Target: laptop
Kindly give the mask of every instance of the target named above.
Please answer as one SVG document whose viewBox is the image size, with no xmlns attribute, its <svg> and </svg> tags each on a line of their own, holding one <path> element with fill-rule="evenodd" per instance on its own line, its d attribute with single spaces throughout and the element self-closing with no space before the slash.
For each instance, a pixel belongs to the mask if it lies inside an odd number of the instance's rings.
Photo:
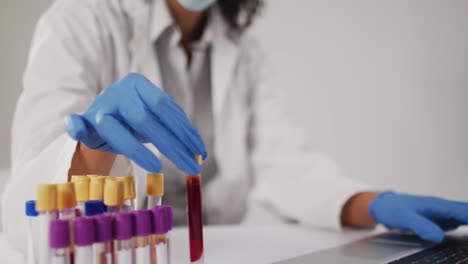
<svg viewBox="0 0 468 264">
<path fill-rule="evenodd" d="M 278 262 L 276 264 L 296 264 L 319 263 L 328 264 L 349 263 L 364 264 L 387 263 L 396 264 L 409 263 L 413 264 L 434 263 L 461 264 L 468 263 L 468 236 L 448 236 L 441 244 L 434 244 L 423 241 L 414 235 L 402 233 L 385 233 L 370 237 L 337 247 L 315 252 L 309 254 Z"/>
</svg>

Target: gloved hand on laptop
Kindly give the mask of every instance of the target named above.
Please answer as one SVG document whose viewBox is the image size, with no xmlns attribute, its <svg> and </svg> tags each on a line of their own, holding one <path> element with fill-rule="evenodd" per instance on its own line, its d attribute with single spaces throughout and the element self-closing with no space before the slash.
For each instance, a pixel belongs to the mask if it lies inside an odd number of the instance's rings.
<svg viewBox="0 0 468 264">
<path fill-rule="evenodd" d="M 414 232 L 423 239 L 437 243 L 442 241 L 445 235 L 444 231 L 452 230 L 464 224 L 468 223 L 468 203 L 447 200 L 435 197 L 419 196 L 395 193 L 393 192 L 382 192 L 373 200 L 369 208 L 369 212 L 376 222 L 378 222 L 390 229 L 408 230 Z"/>
</svg>

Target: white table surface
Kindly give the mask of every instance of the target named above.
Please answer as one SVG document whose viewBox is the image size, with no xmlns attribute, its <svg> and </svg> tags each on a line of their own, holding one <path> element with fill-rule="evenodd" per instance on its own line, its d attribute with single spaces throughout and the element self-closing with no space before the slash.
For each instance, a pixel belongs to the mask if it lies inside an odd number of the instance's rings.
<svg viewBox="0 0 468 264">
<path fill-rule="evenodd" d="M 257 264 L 266 263 L 270 263 L 299 255 L 342 244 L 362 238 L 376 232 L 365 231 L 345 230 L 342 232 L 330 232 L 307 228 L 301 228 L 296 226 L 280 225 L 249 226 L 244 225 L 240 226 L 209 226 L 204 228 L 205 259 L 205 263 L 226 264 L 233 263 L 237 264 L 242 263 L 253 263 Z M 185 264 L 189 263 L 189 247 L 188 232 L 187 228 L 175 228 L 171 233 L 171 240 L 173 264 Z M 1 263 L 25 263 L 24 257 L 8 245 L 4 236 L 0 233 L 0 255 Z"/>
<path fill-rule="evenodd" d="M 242 263 L 270 263 L 296 256 L 343 244 L 380 232 L 381 230 L 368 231 L 346 230 L 341 232 L 327 231 L 288 225 L 252 226 L 210 226 L 204 228 L 205 259 L 205 263 L 219 263 L 228 264 L 233 263 L 237 264 Z M 172 257 L 175 264 L 182 264 L 189 263 L 189 251 L 188 230 L 185 228 L 175 228 L 172 232 L 171 236 L 172 250 Z"/>
<path fill-rule="evenodd" d="M 205 263 L 211 264 L 250 263 L 260 264 L 265 263 L 271 263 L 311 252 L 344 244 L 378 233 L 383 232 L 383 228 L 372 231 L 346 230 L 339 232 L 327 231 L 288 225 L 277 225 L 249 226 L 243 225 L 241 226 L 209 226 L 204 228 L 205 258 Z M 185 264 L 189 263 L 189 249 L 188 232 L 187 228 L 175 228 L 171 233 L 172 252 L 173 264 Z M 15 250 L 9 246 L 2 234 L 0 234 L 0 263 L 24 263 L 24 257 Z M 468 227 L 464 227 L 455 232 L 456 235 L 468 235 Z"/>
</svg>

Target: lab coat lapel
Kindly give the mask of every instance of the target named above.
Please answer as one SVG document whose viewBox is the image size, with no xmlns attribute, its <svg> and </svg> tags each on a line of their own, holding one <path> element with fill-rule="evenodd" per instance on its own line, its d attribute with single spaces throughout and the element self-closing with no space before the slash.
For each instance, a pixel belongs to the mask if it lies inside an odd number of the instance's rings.
<svg viewBox="0 0 468 264">
<path fill-rule="evenodd" d="M 155 50 L 153 46 L 153 42 L 149 33 L 152 25 L 147 21 L 151 21 L 151 17 L 153 10 L 151 5 L 156 3 L 153 1 L 140 1 L 130 0 L 124 2 L 124 8 L 131 19 L 130 28 L 131 32 L 128 46 L 130 55 L 130 64 L 129 71 L 139 73 L 145 76 L 159 87 L 162 88 L 162 83 L 161 72 L 160 72 Z"/>
<path fill-rule="evenodd" d="M 227 96 L 229 87 L 235 72 L 235 64 L 236 66 L 239 49 L 230 37 L 227 26 L 224 21 L 214 21 L 214 37 L 212 45 L 211 71 L 213 103 L 213 112 L 216 120 L 220 120 L 221 111 Z M 219 12 L 213 12 L 213 20 L 223 20 L 220 16 Z"/>
<path fill-rule="evenodd" d="M 214 113 L 218 118 L 221 112 L 221 111 L 226 99 L 230 82 L 232 80 L 233 74 L 235 67 L 237 55 L 237 49 L 231 45 L 222 42 L 213 44 L 212 70 L 212 88 Z"/>
</svg>

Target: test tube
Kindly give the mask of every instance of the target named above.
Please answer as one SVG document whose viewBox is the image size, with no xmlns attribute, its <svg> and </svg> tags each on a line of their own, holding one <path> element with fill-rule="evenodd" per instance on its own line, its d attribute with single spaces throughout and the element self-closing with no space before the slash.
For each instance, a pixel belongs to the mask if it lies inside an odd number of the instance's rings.
<svg viewBox="0 0 468 264">
<path fill-rule="evenodd" d="M 77 205 L 75 191 L 74 183 L 70 182 L 65 183 L 57 184 L 57 199 L 58 219 L 68 220 L 70 228 L 70 251 L 73 255 L 74 249 L 74 245 L 73 240 L 74 242 L 73 219 L 75 218 L 76 214 L 75 208 Z"/>
<path fill-rule="evenodd" d="M 38 237 L 37 219 L 38 213 L 35 208 L 36 204 L 36 200 L 30 200 L 25 203 L 25 213 L 28 219 L 27 236 L 27 264 L 33 264 L 37 263 L 37 253 L 38 255 L 37 243 L 33 243 Z"/>
<path fill-rule="evenodd" d="M 75 245 L 74 250 L 74 264 L 87 264 L 92 263 L 93 255 L 93 245 L 94 241 L 95 229 L 94 221 L 92 218 L 82 217 L 74 220 Z"/>
<path fill-rule="evenodd" d="M 71 183 L 72 181 L 75 185 L 76 199 L 77 203 L 77 207 L 80 211 L 82 215 L 84 211 L 84 203 L 89 200 L 89 195 L 90 179 L 88 176 L 84 175 L 73 175 L 71 178 Z"/>
<path fill-rule="evenodd" d="M 163 207 L 157 206 L 152 209 L 153 221 L 153 234 L 151 238 L 152 252 L 152 264 L 168 264 L 168 258 L 167 237 L 166 235 L 167 231 L 167 227 L 165 221 L 165 213 Z"/>
<path fill-rule="evenodd" d="M 161 205 L 162 201 L 161 200 L 164 193 L 164 174 L 162 173 L 148 173 L 147 176 L 147 207 L 148 209 L 152 209 L 157 205 Z"/>
<path fill-rule="evenodd" d="M 104 203 L 107 207 L 107 212 L 110 213 L 117 213 L 122 211 L 122 208 L 124 204 L 124 185 L 123 181 L 117 180 L 114 178 L 108 178 L 105 180 L 104 191 Z"/>
<path fill-rule="evenodd" d="M 37 190 L 36 209 L 39 215 L 37 217 L 38 226 L 39 230 L 38 235 L 38 239 L 34 241 L 37 243 L 38 255 L 38 264 L 49 264 L 51 260 L 49 246 L 50 224 L 52 220 L 57 219 L 57 189 L 56 185 L 52 184 L 39 184 Z"/>
<path fill-rule="evenodd" d="M 135 232 L 134 241 L 136 249 L 136 264 L 151 264 L 151 248 L 150 241 L 152 230 L 151 231 L 152 218 L 150 210 L 140 210 L 138 211 L 134 211 L 133 213 L 135 217 Z"/>
<path fill-rule="evenodd" d="M 171 253 L 171 245 L 170 232 L 173 228 L 173 210 L 171 206 L 164 205 L 160 207 L 163 208 L 165 217 L 165 223 L 167 232 L 166 233 L 166 237 L 167 257 L 167 263 L 170 264 L 171 264 L 171 258 L 172 260 Z"/>
<path fill-rule="evenodd" d="M 75 207 L 77 206 L 74 183 L 68 182 L 67 183 L 57 184 L 57 203 L 58 215 L 59 219 L 73 219 L 75 216 Z"/>
<path fill-rule="evenodd" d="M 188 222 L 189 233 L 190 247 L 190 260 L 192 264 L 200 264 L 204 263 L 204 259 L 203 232 L 202 209 L 201 192 L 201 175 L 186 175 L 186 182 Z M 200 155 L 196 155 L 196 159 L 201 166 L 202 163 L 202 158 Z"/>
<path fill-rule="evenodd" d="M 104 196 L 104 187 L 106 176 L 96 175 L 88 175 L 89 179 L 90 179 L 89 190 L 89 200 L 103 200 Z"/>
<path fill-rule="evenodd" d="M 48 263 L 59 264 L 71 264 L 70 249 L 70 235 L 69 220 L 56 219 L 50 222 L 50 240 L 49 244 L 51 252 L 51 261 Z"/>
<path fill-rule="evenodd" d="M 127 212 L 135 210 L 135 206 L 134 201 L 136 195 L 135 193 L 135 189 L 134 180 L 133 176 L 122 176 L 116 178 L 124 183 L 124 200 L 125 206 L 124 211 L 128 211 Z"/>
<path fill-rule="evenodd" d="M 109 215 L 99 215 L 94 217 L 95 225 L 96 229 L 95 238 L 95 242 L 93 246 L 93 256 L 94 264 L 113 264 L 112 245 L 112 217 Z"/>
<path fill-rule="evenodd" d="M 113 229 L 114 239 L 114 256 L 115 264 L 135 264 L 135 255 L 133 239 L 132 240 L 133 234 L 134 221 L 132 213 L 119 213 L 114 215 Z"/>
<path fill-rule="evenodd" d="M 87 216 L 92 216 L 102 214 L 106 212 L 106 207 L 103 201 L 101 200 L 91 200 L 86 202 L 85 201 L 84 210 L 84 215 Z"/>
</svg>

